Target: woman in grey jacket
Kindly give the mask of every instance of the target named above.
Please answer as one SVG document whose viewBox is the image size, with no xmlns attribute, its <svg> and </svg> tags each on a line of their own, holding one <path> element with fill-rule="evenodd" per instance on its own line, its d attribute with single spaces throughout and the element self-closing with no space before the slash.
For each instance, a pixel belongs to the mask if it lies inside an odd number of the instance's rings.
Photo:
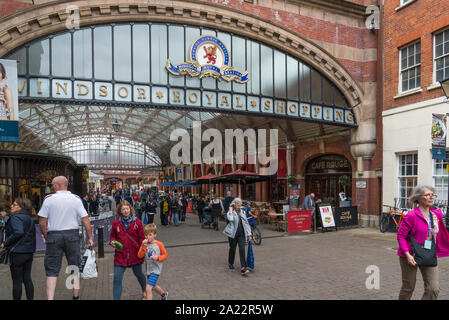
<svg viewBox="0 0 449 320">
<path fill-rule="evenodd" d="M 234 271 L 234 264 L 236 248 L 238 243 L 239 248 L 239 252 L 241 267 L 241 274 L 246 275 L 249 271 L 247 267 L 245 252 L 245 248 L 246 240 L 251 241 L 252 237 L 251 228 L 247 220 L 245 210 L 241 208 L 242 202 L 240 198 L 235 198 L 232 202 L 227 213 L 227 219 L 229 223 L 227 225 L 223 232 L 228 237 L 229 243 L 229 256 L 228 260 L 229 264 L 229 269 Z"/>
</svg>

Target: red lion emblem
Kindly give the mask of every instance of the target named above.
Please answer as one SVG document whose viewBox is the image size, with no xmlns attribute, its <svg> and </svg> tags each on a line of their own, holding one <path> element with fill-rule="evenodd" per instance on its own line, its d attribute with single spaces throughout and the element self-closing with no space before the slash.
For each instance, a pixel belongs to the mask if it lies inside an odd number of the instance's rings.
<svg viewBox="0 0 449 320">
<path fill-rule="evenodd" d="M 217 55 L 216 54 L 217 47 L 213 45 L 206 48 L 206 46 L 203 47 L 206 54 L 205 55 L 203 58 L 207 58 L 208 59 L 207 63 L 209 64 L 210 63 L 215 64 L 216 62 Z"/>
</svg>

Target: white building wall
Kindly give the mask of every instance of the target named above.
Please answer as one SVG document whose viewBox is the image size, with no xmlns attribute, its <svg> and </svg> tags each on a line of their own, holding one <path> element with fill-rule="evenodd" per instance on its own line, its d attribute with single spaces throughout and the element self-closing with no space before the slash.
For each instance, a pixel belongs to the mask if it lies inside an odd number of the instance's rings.
<svg viewBox="0 0 449 320">
<path fill-rule="evenodd" d="M 433 185 L 433 178 L 432 180 L 433 168 L 431 138 L 432 113 L 439 114 L 449 113 L 449 103 L 445 102 L 446 98 L 444 97 L 425 101 L 414 104 L 385 111 L 382 113 L 383 121 L 383 183 L 382 188 L 383 204 L 394 205 L 394 197 L 399 197 L 398 171 L 398 154 L 418 152 L 418 175 L 417 184 L 424 184 Z M 447 138 L 447 148 L 449 142 Z"/>
</svg>

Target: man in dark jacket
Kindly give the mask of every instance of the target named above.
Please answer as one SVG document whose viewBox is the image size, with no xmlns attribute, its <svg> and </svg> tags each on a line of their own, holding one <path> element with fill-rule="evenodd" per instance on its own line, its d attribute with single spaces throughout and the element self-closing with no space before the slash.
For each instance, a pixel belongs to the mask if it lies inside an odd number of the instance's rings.
<svg viewBox="0 0 449 320">
<path fill-rule="evenodd" d="M 186 217 L 186 212 L 188 204 L 187 201 L 187 195 L 183 195 L 181 199 L 182 206 L 182 210 L 181 213 L 182 213 L 180 219 L 181 221 L 185 221 Z"/>
<path fill-rule="evenodd" d="M 227 191 L 226 197 L 225 197 L 223 205 L 225 213 L 229 211 L 229 207 L 232 202 L 234 199 L 231 195 L 231 191 Z M 226 213 L 225 215 L 225 220 L 226 218 Z"/>
</svg>

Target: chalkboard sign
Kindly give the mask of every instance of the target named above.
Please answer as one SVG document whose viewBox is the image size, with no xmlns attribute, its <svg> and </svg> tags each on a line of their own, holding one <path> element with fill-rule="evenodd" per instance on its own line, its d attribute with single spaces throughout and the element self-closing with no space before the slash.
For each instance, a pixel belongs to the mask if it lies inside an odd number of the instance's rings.
<svg viewBox="0 0 449 320">
<path fill-rule="evenodd" d="M 336 225 L 339 227 L 356 226 L 358 226 L 358 213 L 357 206 L 354 206 L 350 207 L 339 207 L 335 209 L 335 217 Z"/>
</svg>

